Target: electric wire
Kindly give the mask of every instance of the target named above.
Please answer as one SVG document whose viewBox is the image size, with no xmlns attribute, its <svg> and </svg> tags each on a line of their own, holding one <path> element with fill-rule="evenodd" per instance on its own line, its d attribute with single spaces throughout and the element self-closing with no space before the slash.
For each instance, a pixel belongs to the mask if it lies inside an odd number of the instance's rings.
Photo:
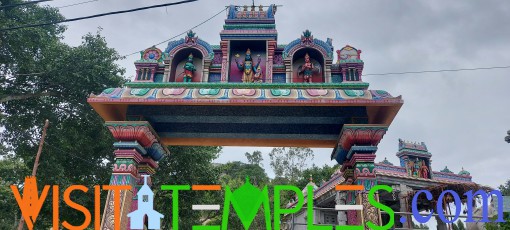
<svg viewBox="0 0 510 230">
<path fill-rule="evenodd" d="M 504 69 L 510 69 L 510 66 L 494 66 L 492 67 L 488 67 L 466 68 L 453 69 L 431 70 L 417 71 L 399 72 L 377 73 L 362 74 L 362 76 L 375 76 L 394 75 L 407 75 L 418 74 L 433 73 L 450 72 L 471 71 L 485 70 Z M 2 76 L 25 76 L 38 75 L 45 74 L 42 72 L 38 72 L 40 73 L 36 73 L 14 74 L 0 74 L 0 78 Z M 300 78 L 285 78 L 288 79 L 302 79 Z"/>
<path fill-rule="evenodd" d="M 500 69 L 506 69 L 510 68 L 510 66 L 495 66 L 491 67 L 484 67 L 470 68 L 452 69 L 432 70 L 417 71 L 399 72 L 380 73 L 368 74 L 363 74 L 363 76 L 373 76 L 378 75 L 376 76 L 391 75 L 395 75 L 414 74 L 431 73 L 446 72 L 450 72 L 469 71 L 483 70 Z"/>
<path fill-rule="evenodd" d="M 72 4 L 61 6 L 55 7 L 59 9 L 75 6 L 85 4 L 98 1 L 100 0 L 90 0 L 88 1 L 80 2 Z"/>
<path fill-rule="evenodd" d="M 87 16 L 75 18 L 67 19 L 51 22 L 42 23 L 36 24 L 31 24 L 13 27 L 5 28 L 0 29 L 0 32 L 2 32 L 20 29 L 26 28 L 30 28 L 43 26 L 63 23 L 67 22 L 71 22 L 89 19 L 106 16 L 119 14 L 128 13 L 144 10 L 155 8 L 184 4 L 194 2 L 199 0 L 185 0 L 183 1 L 175 2 L 156 5 L 131 9 L 127 10 L 115 11 L 104 13 Z"/>
<path fill-rule="evenodd" d="M 199 27 L 200 26 L 211 20 L 219 15 L 223 12 L 227 10 L 227 8 L 224 8 L 224 9 L 215 14 L 211 17 L 207 19 L 185 31 L 170 38 L 153 45 L 154 46 L 160 45 L 171 40 L 181 36 L 185 34 L 189 31 Z M 136 51 L 132 53 L 121 56 L 124 57 L 124 58 L 138 53 L 143 50 L 139 50 L 141 51 Z"/>
</svg>

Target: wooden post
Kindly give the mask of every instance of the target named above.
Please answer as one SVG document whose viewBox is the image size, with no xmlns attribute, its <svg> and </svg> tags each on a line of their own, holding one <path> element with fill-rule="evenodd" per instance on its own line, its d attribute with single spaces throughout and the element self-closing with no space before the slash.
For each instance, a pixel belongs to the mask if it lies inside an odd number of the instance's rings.
<svg viewBox="0 0 510 230">
<path fill-rule="evenodd" d="M 46 135 L 46 132 L 49 125 L 49 120 L 46 120 L 44 125 L 43 130 L 42 136 L 40 141 L 39 146 L 33 168 L 32 175 L 33 176 L 35 177 L 38 168 L 40 156 L 42 151 L 42 149 Z M 17 230 L 23 230 L 24 222 L 24 218 L 22 217 L 21 216 Z"/>
</svg>

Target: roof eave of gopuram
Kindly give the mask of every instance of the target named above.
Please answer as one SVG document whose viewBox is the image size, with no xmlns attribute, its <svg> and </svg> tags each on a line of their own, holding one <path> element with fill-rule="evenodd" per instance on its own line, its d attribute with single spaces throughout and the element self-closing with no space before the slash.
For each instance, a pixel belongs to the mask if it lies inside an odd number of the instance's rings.
<svg viewBox="0 0 510 230">
<path fill-rule="evenodd" d="M 125 120 L 128 105 L 207 105 L 228 106 L 232 105 L 251 106 L 366 106 L 370 124 L 390 124 L 403 104 L 401 96 L 395 97 L 383 90 L 368 90 L 368 83 L 361 82 L 337 83 L 314 83 L 310 84 L 296 83 L 272 83 L 260 84 L 254 83 L 250 84 L 242 83 L 141 83 L 135 82 L 129 83 L 123 88 L 112 88 L 106 89 L 98 95 L 90 95 L 88 102 L 105 121 Z"/>
</svg>

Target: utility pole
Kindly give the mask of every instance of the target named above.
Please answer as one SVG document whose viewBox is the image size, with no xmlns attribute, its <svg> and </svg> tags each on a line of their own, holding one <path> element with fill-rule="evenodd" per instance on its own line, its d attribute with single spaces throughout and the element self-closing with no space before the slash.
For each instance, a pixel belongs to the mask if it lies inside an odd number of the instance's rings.
<svg viewBox="0 0 510 230">
<path fill-rule="evenodd" d="M 32 175 L 34 177 L 36 176 L 37 168 L 38 170 L 39 161 L 43 146 L 46 135 L 46 132 L 49 125 L 49 120 L 46 119 L 45 124 L 43 128 L 43 131 L 42 136 L 40 141 L 39 146 L 33 168 Z M 21 216 L 17 230 L 23 230 L 24 223 L 24 219 L 23 216 Z"/>
</svg>

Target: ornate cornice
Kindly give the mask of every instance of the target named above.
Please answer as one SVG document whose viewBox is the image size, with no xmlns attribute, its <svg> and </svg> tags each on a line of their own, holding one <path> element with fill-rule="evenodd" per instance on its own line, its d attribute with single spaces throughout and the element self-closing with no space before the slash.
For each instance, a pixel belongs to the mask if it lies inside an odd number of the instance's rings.
<svg viewBox="0 0 510 230">
<path fill-rule="evenodd" d="M 280 89 L 290 89 L 294 88 L 301 89 L 311 89 L 315 88 L 326 89 L 367 89 L 370 83 L 360 82 L 330 83 L 209 83 L 205 82 L 201 83 L 193 83 L 173 82 L 157 83 L 149 82 L 151 83 L 141 82 L 130 82 L 125 84 L 127 86 L 131 88 L 222 88 L 226 89 L 231 88 L 241 88 Z M 113 89 L 106 89 L 109 90 L 115 90 Z"/>
<path fill-rule="evenodd" d="M 146 121 L 114 121 L 110 122 L 105 122 L 105 126 L 109 129 L 113 136 L 118 142 L 114 144 L 114 147 L 121 149 L 131 148 L 134 149 L 139 149 L 138 145 L 144 148 L 137 151 L 144 156 L 146 154 L 156 161 L 162 159 L 164 155 L 169 153 L 168 149 L 164 146 L 160 144 L 159 138 L 154 130 L 150 124 Z"/>
<path fill-rule="evenodd" d="M 106 122 L 105 125 L 110 131 L 115 139 L 118 141 L 138 141 L 142 147 L 149 147 L 158 142 L 155 132 L 147 121 L 140 121 L 134 122 L 128 121 L 124 122 L 122 121 L 120 122 Z"/>
<path fill-rule="evenodd" d="M 380 125 L 350 125 L 346 124 L 348 125 L 344 125 L 341 131 L 340 138 L 338 143 L 343 149 L 348 150 L 354 145 L 377 146 L 384 135 L 388 129 L 388 126 Z"/>
</svg>

